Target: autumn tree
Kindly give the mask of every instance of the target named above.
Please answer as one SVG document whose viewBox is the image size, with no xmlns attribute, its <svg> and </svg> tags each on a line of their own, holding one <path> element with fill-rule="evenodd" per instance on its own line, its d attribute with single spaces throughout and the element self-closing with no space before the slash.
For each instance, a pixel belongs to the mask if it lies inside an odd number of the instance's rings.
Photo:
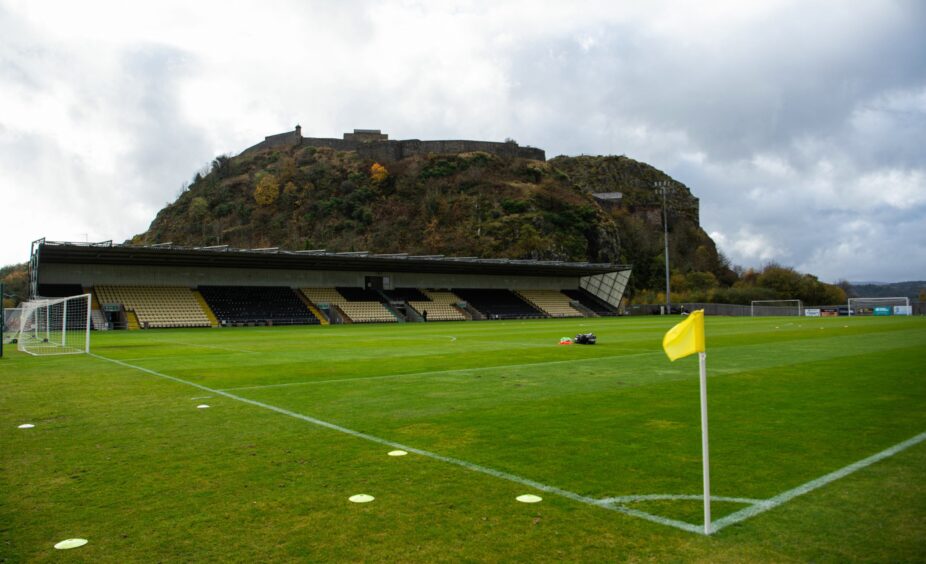
<svg viewBox="0 0 926 564">
<path fill-rule="evenodd" d="M 260 178 L 254 192 L 254 197 L 257 204 L 261 206 L 268 206 L 274 203 L 277 199 L 280 192 L 278 179 L 272 174 L 266 174 Z"/>
<path fill-rule="evenodd" d="M 370 172 L 370 177 L 375 183 L 380 184 L 385 181 L 389 177 L 389 173 L 385 166 L 375 162 L 371 165 Z"/>
</svg>

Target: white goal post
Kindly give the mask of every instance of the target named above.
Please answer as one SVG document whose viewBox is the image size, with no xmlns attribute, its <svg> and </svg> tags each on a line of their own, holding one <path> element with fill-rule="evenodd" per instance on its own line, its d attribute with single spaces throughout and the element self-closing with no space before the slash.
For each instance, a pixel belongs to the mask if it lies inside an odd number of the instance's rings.
<svg viewBox="0 0 926 564">
<path fill-rule="evenodd" d="M 912 315 L 912 309 L 909 298 L 901 296 L 902 297 L 863 297 L 849 298 L 847 303 L 848 311 L 848 315 L 852 316 L 863 315 L 873 315 L 877 316 L 886 315 Z"/>
<path fill-rule="evenodd" d="M 17 346 L 19 351 L 34 355 L 47 355 L 85 353 L 89 352 L 91 301 L 90 294 L 63 298 L 38 299 L 21 304 L 20 323 Z"/>
<path fill-rule="evenodd" d="M 801 300 L 797 299 L 790 299 L 788 300 L 753 300 L 750 305 L 750 314 L 752 317 L 763 316 L 803 316 L 803 306 Z"/>
</svg>

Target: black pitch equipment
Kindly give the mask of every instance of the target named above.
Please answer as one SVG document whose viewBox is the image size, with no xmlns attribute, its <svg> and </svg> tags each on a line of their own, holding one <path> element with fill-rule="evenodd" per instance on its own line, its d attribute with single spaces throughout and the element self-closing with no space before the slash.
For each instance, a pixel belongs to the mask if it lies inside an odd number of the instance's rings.
<svg viewBox="0 0 926 564">
<path fill-rule="evenodd" d="M 596 336 L 593 333 L 577 334 L 573 342 L 576 344 L 583 344 L 592 345 L 596 344 L 597 340 Z"/>
</svg>

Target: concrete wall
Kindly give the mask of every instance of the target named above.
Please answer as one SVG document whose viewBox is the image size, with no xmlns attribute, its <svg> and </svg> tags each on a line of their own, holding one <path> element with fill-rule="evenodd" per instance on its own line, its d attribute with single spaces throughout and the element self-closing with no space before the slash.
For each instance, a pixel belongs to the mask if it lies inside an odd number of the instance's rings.
<svg viewBox="0 0 926 564">
<path fill-rule="evenodd" d="M 388 276 L 390 283 L 387 288 L 404 287 L 449 288 L 570 289 L 579 287 L 579 279 L 572 277 L 484 276 L 476 275 L 367 272 L 277 270 L 240 269 L 207 267 L 193 269 L 181 267 L 156 267 L 109 265 L 78 265 L 44 264 L 41 269 L 39 282 L 43 284 L 79 284 L 83 287 L 107 285 L 185 286 L 193 288 L 202 285 L 232 285 L 310 287 L 332 287 L 336 286 L 363 287 L 366 276 Z"/>
</svg>

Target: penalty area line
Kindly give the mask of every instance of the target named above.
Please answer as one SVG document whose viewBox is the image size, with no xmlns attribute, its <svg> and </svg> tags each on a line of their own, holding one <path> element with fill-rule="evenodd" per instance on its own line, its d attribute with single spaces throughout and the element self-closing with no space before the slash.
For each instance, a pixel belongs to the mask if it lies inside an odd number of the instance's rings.
<svg viewBox="0 0 926 564">
<path fill-rule="evenodd" d="M 415 453 L 432 459 L 451 464 L 473 471 L 564 497 L 571 500 L 639 518 L 659 524 L 698 534 L 704 534 L 701 527 L 684 522 L 617 505 L 613 505 L 606 500 L 595 499 L 519 476 L 459 459 L 442 455 L 350 429 L 339 425 L 272 405 L 233 394 L 226 391 L 216 389 L 118 360 L 109 358 L 93 353 L 87 353 L 92 357 L 192 387 L 234 400 L 301 420 L 325 428 L 372 442 Z"/>
</svg>

